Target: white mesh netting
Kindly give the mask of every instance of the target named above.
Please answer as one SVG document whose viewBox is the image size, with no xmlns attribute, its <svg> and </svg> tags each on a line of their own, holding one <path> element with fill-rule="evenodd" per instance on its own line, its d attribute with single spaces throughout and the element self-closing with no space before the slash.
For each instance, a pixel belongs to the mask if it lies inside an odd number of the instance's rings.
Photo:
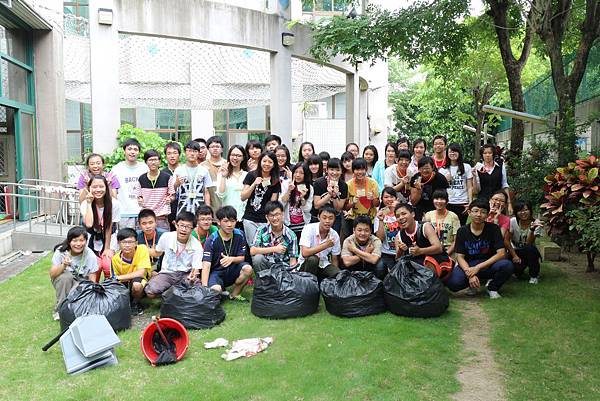
<svg viewBox="0 0 600 401">
<path fill-rule="evenodd" d="M 270 104 L 270 56 L 268 52 L 183 40 L 158 37 L 121 34 L 119 38 L 120 51 L 119 60 L 120 95 L 122 107 L 145 107 L 191 109 L 216 109 L 239 108 Z M 90 103 L 90 80 L 89 33 L 87 21 L 66 14 L 65 21 L 64 61 L 66 95 L 68 99 Z M 328 67 L 300 59 L 292 58 L 292 102 L 301 102 L 318 100 L 345 90 L 345 74 Z"/>
</svg>

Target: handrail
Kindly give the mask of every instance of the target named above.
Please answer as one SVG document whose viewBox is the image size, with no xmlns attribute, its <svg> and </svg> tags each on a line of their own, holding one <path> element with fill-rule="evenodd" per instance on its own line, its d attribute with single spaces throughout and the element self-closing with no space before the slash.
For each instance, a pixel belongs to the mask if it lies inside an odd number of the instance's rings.
<svg viewBox="0 0 600 401">
<path fill-rule="evenodd" d="M 59 225 L 59 233 L 61 237 L 67 226 L 78 225 L 80 220 L 79 205 L 79 191 L 69 184 L 56 181 L 33 179 L 22 179 L 18 183 L 8 182 L 0 182 L 0 186 L 2 190 L 6 205 L 6 213 L 12 216 L 14 230 L 17 230 L 17 218 L 28 225 L 30 233 L 33 233 L 33 223 L 44 222 L 44 234 L 48 234 L 48 223 Z"/>
</svg>

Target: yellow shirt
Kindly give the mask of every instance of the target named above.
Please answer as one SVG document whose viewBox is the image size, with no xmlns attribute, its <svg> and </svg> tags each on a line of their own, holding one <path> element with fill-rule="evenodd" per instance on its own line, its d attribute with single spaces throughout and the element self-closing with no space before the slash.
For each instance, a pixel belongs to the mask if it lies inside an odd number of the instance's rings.
<svg viewBox="0 0 600 401">
<path fill-rule="evenodd" d="M 373 219 L 377 212 L 377 208 L 373 204 L 373 200 L 368 200 L 367 195 L 368 191 L 373 193 L 373 199 L 379 198 L 379 189 L 376 180 L 366 177 L 367 182 L 358 186 L 358 188 L 353 177 L 348 183 L 348 191 L 349 201 L 352 206 L 350 218 L 354 218 L 360 215 L 366 215 Z M 354 198 L 358 198 L 356 202 L 354 202 Z"/>
<path fill-rule="evenodd" d="M 121 251 L 117 252 L 112 259 L 112 269 L 114 275 L 123 275 L 131 273 L 143 268 L 147 271 L 143 279 L 143 283 L 151 276 L 151 266 L 150 257 L 148 249 L 145 245 L 138 245 L 131 263 L 126 263 L 121 257 Z"/>
</svg>

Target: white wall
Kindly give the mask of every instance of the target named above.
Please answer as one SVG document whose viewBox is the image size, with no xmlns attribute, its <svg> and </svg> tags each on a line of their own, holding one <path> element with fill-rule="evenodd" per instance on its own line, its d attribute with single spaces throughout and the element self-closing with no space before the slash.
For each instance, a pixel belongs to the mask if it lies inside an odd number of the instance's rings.
<svg viewBox="0 0 600 401">
<path fill-rule="evenodd" d="M 193 138 L 204 138 L 206 139 L 214 135 L 213 112 L 212 110 L 192 110 L 191 113 L 192 135 Z"/>
</svg>

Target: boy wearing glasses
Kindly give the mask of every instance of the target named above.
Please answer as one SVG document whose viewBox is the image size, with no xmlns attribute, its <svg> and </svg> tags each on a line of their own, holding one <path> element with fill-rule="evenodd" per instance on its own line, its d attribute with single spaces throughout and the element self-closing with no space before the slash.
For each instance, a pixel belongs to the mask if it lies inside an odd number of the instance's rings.
<svg viewBox="0 0 600 401">
<path fill-rule="evenodd" d="M 198 240 L 192 237 L 191 233 L 195 225 L 195 217 L 192 213 L 183 211 L 176 216 L 176 231 L 165 233 L 161 236 L 156 246 L 156 255 L 163 255 L 163 259 L 160 272 L 151 278 L 145 288 L 146 295 L 150 298 L 154 298 L 161 295 L 165 291 L 172 286 L 187 278 L 194 281 L 202 265 L 202 246 Z"/>
<path fill-rule="evenodd" d="M 200 241 L 203 247 L 207 238 L 212 234 L 217 231 L 218 231 L 218 227 L 212 224 L 214 218 L 213 211 L 211 207 L 205 205 L 201 205 L 196 212 L 196 228 L 192 232 L 192 236 Z"/>
<path fill-rule="evenodd" d="M 175 197 L 174 178 L 165 172 L 160 170 L 161 157 L 158 151 L 152 149 L 144 152 L 144 159 L 149 171 L 139 177 L 135 190 L 139 206 L 143 209 L 149 209 L 155 212 L 157 226 L 162 229 L 166 230 L 170 230 L 168 218 L 171 212 L 171 202 Z"/>
<path fill-rule="evenodd" d="M 231 206 L 225 206 L 215 212 L 219 227 L 218 231 L 210 235 L 206 241 L 202 263 L 202 273 L 201 277 L 202 285 L 207 286 L 223 295 L 227 295 L 226 288 L 233 285 L 234 287 L 229 296 L 230 300 L 247 301 L 240 293 L 253 273 L 252 267 L 245 261 L 246 247 L 246 240 L 243 233 L 235 227 L 237 220 L 236 210 Z"/>
<path fill-rule="evenodd" d="M 287 268 L 292 267 L 296 265 L 299 252 L 297 238 L 294 232 L 283 224 L 283 212 L 284 208 L 280 201 L 270 201 L 264 206 L 268 224 L 259 228 L 253 241 L 250 251 L 252 257 L 253 267 L 256 272 L 267 268 L 276 263 L 281 263 Z"/>
<path fill-rule="evenodd" d="M 136 232 L 130 228 L 120 229 L 117 235 L 119 250 L 112 258 L 111 269 L 111 276 L 128 287 L 131 295 L 131 313 L 137 315 L 141 315 L 143 310 L 139 303 L 144 294 L 144 289 L 151 274 L 151 268 L 150 257 L 148 249 L 145 245 L 138 245 Z"/>
</svg>

